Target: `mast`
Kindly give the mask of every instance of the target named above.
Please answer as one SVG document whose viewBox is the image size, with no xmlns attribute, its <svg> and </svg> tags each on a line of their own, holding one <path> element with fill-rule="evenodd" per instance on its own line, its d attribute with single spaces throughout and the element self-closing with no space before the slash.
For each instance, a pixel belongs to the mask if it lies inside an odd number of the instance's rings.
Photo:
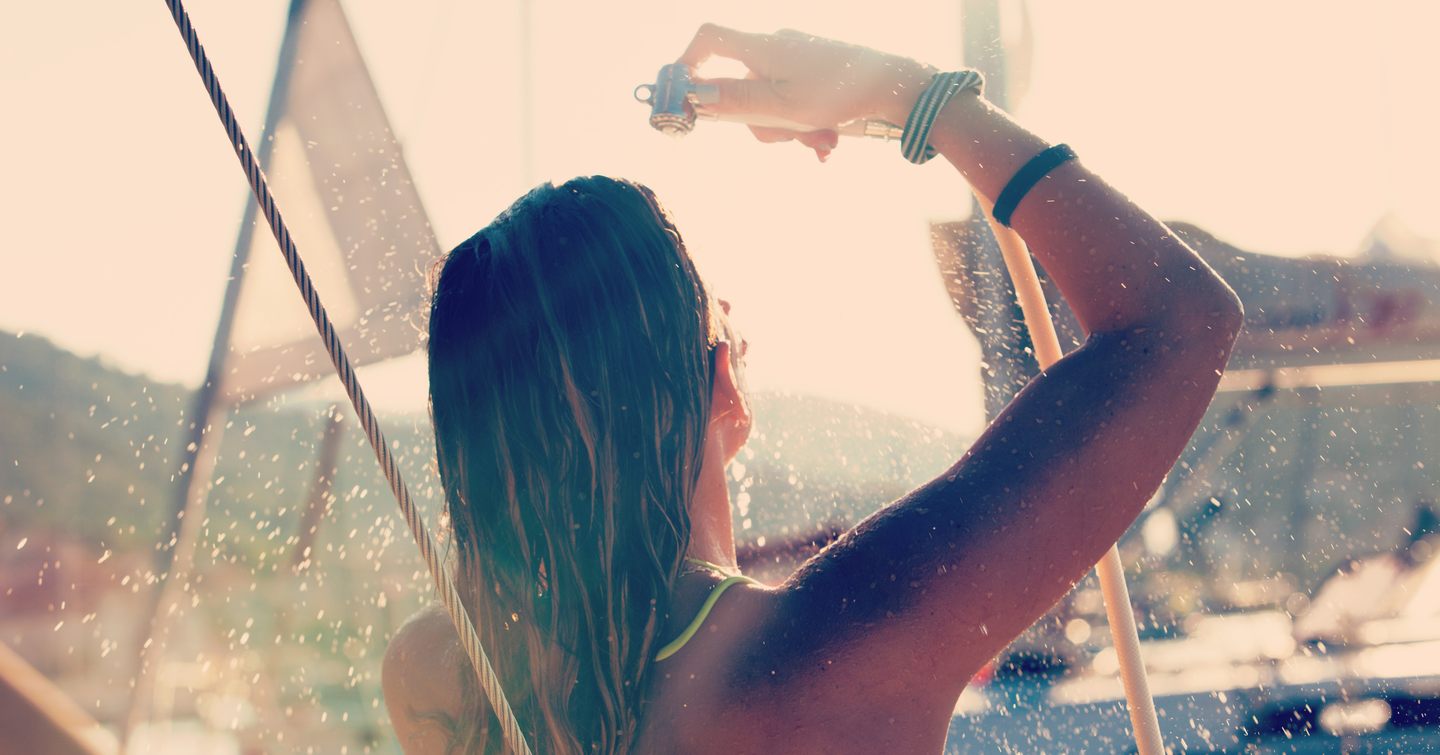
<svg viewBox="0 0 1440 755">
<path fill-rule="evenodd" d="M 180 579 L 192 561 L 224 423 L 222 419 L 231 404 L 220 400 L 236 313 L 258 214 L 254 194 L 247 194 L 205 377 L 193 398 L 189 415 L 188 433 L 176 474 L 175 494 L 153 567 L 156 583 L 151 592 L 145 616 L 129 705 L 121 728 L 120 743 L 122 753 L 138 725 L 145 719 L 152 701 L 155 672 L 163 647 L 168 603 L 172 600 Z M 298 24 L 308 0 L 292 0 L 289 11 L 257 156 L 262 169 L 269 170 L 275 128 L 283 114 L 290 69 L 294 62 L 298 37 Z"/>
</svg>

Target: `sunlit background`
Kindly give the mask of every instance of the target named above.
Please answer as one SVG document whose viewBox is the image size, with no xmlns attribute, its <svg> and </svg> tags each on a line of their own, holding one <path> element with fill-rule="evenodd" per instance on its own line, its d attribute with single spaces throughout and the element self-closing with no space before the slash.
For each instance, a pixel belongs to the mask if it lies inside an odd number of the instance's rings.
<svg viewBox="0 0 1440 755">
<path fill-rule="evenodd" d="M 976 350 L 947 303 L 930 255 L 927 222 L 968 213 L 967 187 L 946 167 L 906 165 L 893 144 L 845 144 L 825 166 L 795 145 L 759 146 L 738 126 L 704 124 L 689 138 L 673 143 L 650 130 L 630 91 L 679 54 L 699 23 L 708 19 L 751 30 L 795 28 L 902 52 L 946 68 L 962 61 L 959 2 L 869 4 L 734 2 L 711 8 L 682 3 L 537 3 L 530 14 L 531 60 L 521 59 L 519 4 L 421 0 L 403 3 L 356 0 L 345 6 L 443 247 L 464 239 L 536 181 L 594 173 L 625 175 L 651 184 L 674 213 L 709 279 L 735 306 L 753 346 L 752 380 L 756 386 L 818 392 L 973 432 L 981 425 Z M 1042 2 L 1031 4 L 1034 33 L 1031 84 L 1016 113 L 1043 136 L 1072 143 L 1088 163 L 1159 216 L 1193 221 L 1241 247 L 1280 254 L 1352 254 L 1379 219 L 1393 213 L 1413 228 L 1440 235 L 1440 154 L 1425 147 L 1440 119 L 1440 101 L 1428 95 L 1440 57 L 1429 36 L 1440 16 L 1433 4 Z M 246 185 L 159 2 L 154 8 L 115 3 L 11 5 L 0 30 L 7 177 L 0 194 L 8 236 L 0 285 L 0 327 L 43 335 L 66 347 L 166 381 L 197 382 L 203 373 Z M 198 0 L 190 9 L 234 105 L 253 134 L 262 121 L 287 4 L 281 0 L 229 3 Z M 411 382 L 384 396 L 417 407 L 424 393 Z"/>
<path fill-rule="evenodd" d="M 929 224 L 967 216 L 969 189 L 945 164 L 907 165 L 894 144 L 844 142 L 825 165 L 797 145 L 759 145 L 739 126 L 705 123 L 680 141 L 656 134 L 630 92 L 679 54 L 703 20 L 754 30 L 795 28 L 907 54 L 948 69 L 964 61 L 960 2 L 549 3 L 349 0 L 343 4 L 442 249 L 462 241 L 536 182 L 598 172 L 635 178 L 657 189 L 714 289 L 729 300 L 750 344 L 749 384 L 771 402 L 747 472 L 735 473 L 742 537 L 758 542 L 846 522 L 944 467 L 984 425 L 980 349 L 937 276 Z M 154 581 L 147 569 L 178 456 L 179 412 L 204 374 L 247 188 L 163 3 L 9 3 L 0 14 L 0 141 L 5 155 L 0 194 L 0 335 L 12 416 L 34 417 L 0 430 L 1 640 L 62 681 L 68 694 L 111 727 L 116 708 L 102 688 L 122 684 L 135 651 L 137 620 L 124 607 Z M 1242 249 L 1285 257 L 1361 255 L 1382 235 L 1400 258 L 1426 267 L 1440 230 L 1440 151 L 1429 146 L 1440 120 L 1433 76 L 1440 70 L 1440 6 L 1425 2 L 1032 2 L 1002 4 L 1006 45 L 1020 71 L 1012 111 L 1042 136 L 1073 145 L 1086 163 L 1161 218 L 1189 222 Z M 286 560 L 321 445 L 325 391 L 310 389 L 287 415 L 273 404 L 231 416 L 187 611 L 162 685 L 183 735 L 217 750 L 395 752 L 375 677 L 386 637 L 429 595 L 426 578 L 352 421 L 316 563 L 297 577 Z M 1353 509 L 1357 492 L 1403 476 L 1409 489 L 1372 495 L 1405 508 L 1379 523 L 1321 513 L 1322 530 L 1371 531 L 1363 546 L 1332 545 L 1288 554 L 1254 511 L 1228 523 L 1201 573 L 1249 585 L 1269 573 L 1299 575 L 1275 604 L 1297 616 L 1310 581 L 1398 536 L 1415 500 L 1436 497 L 1423 462 L 1435 439 L 1434 394 L 1417 389 L 1409 415 L 1373 414 L 1399 400 L 1293 404 L 1299 423 L 1257 429 L 1240 444 L 1248 462 L 1212 474 L 1238 500 L 1318 500 Z M 262 124 L 289 2 L 192 0 L 188 7 L 231 100 L 253 138 Z M 393 426 L 429 512 L 434 506 L 420 360 L 410 357 L 362 373 Z M 854 457 L 837 479 L 820 449 L 790 435 L 817 423 Z M 1151 529 L 1150 555 L 1185 547 L 1185 520 Z M 1059 625 L 1076 646 L 1104 639 L 1079 607 Z M 1352 472 L 1381 443 L 1396 472 Z M 1296 650 L 1293 639 L 1255 650 L 1271 661 Z M 1294 477 L 1305 453 L 1322 458 L 1304 479 Z M 763 462 L 783 458 L 778 477 L 755 477 Z M 798 507 L 799 516 L 765 513 L 777 500 Z M 204 690 L 189 709 L 185 689 Z"/>
</svg>

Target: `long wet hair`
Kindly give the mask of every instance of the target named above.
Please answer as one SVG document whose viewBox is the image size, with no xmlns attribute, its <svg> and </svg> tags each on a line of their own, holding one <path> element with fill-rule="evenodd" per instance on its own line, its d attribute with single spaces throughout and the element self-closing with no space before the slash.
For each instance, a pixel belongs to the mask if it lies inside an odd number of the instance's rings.
<svg viewBox="0 0 1440 755">
<path fill-rule="evenodd" d="M 541 753 L 620 753 L 633 748 L 647 685 L 690 534 L 689 506 L 698 477 L 709 412 L 716 325 L 709 296 L 673 224 L 648 188 L 626 181 L 592 176 L 536 188 L 444 258 L 435 282 L 429 320 L 428 360 L 431 414 L 461 593 L 531 744 Z M 452 751 L 501 752 L 498 723 L 466 664 L 462 718 L 451 723 Z"/>
</svg>

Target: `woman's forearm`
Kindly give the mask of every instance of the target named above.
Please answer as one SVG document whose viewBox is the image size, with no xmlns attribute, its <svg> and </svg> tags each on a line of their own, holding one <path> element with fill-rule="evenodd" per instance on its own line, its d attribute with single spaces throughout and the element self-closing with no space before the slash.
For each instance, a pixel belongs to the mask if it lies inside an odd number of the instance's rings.
<svg viewBox="0 0 1440 755">
<path fill-rule="evenodd" d="M 1166 227 L 1075 160 L 1055 168 L 1022 198 L 1010 221 L 1055 281 L 1087 333 L 1167 326 L 1214 330 L 1217 320 L 1238 327 L 1239 304 L 1233 293 L 1207 265 Z M 942 110 L 931 132 L 930 143 L 991 203 L 1026 162 L 1050 145 L 980 96 L 961 92 Z M 885 117 L 901 118 L 924 82 L 916 72 L 901 90 L 910 96 L 896 98 Z"/>
</svg>

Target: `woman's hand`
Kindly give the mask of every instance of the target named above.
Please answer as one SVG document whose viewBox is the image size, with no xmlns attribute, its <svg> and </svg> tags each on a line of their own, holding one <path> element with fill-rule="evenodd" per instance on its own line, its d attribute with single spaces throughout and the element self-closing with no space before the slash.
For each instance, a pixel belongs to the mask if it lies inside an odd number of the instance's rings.
<svg viewBox="0 0 1440 755">
<path fill-rule="evenodd" d="M 836 126 L 861 118 L 881 118 L 901 125 L 930 76 L 931 70 L 913 60 L 858 46 L 788 30 L 772 34 L 755 34 L 707 24 L 700 28 L 679 61 L 695 69 L 713 55 L 737 60 L 749 68 L 745 79 L 696 79 L 697 83 L 714 84 L 719 90 L 718 102 L 703 106 L 718 114 L 771 116 L 815 127 L 816 131 L 803 132 L 757 127 L 750 128 L 761 141 L 772 142 L 796 139 L 815 150 L 822 161 L 837 144 Z"/>
</svg>

